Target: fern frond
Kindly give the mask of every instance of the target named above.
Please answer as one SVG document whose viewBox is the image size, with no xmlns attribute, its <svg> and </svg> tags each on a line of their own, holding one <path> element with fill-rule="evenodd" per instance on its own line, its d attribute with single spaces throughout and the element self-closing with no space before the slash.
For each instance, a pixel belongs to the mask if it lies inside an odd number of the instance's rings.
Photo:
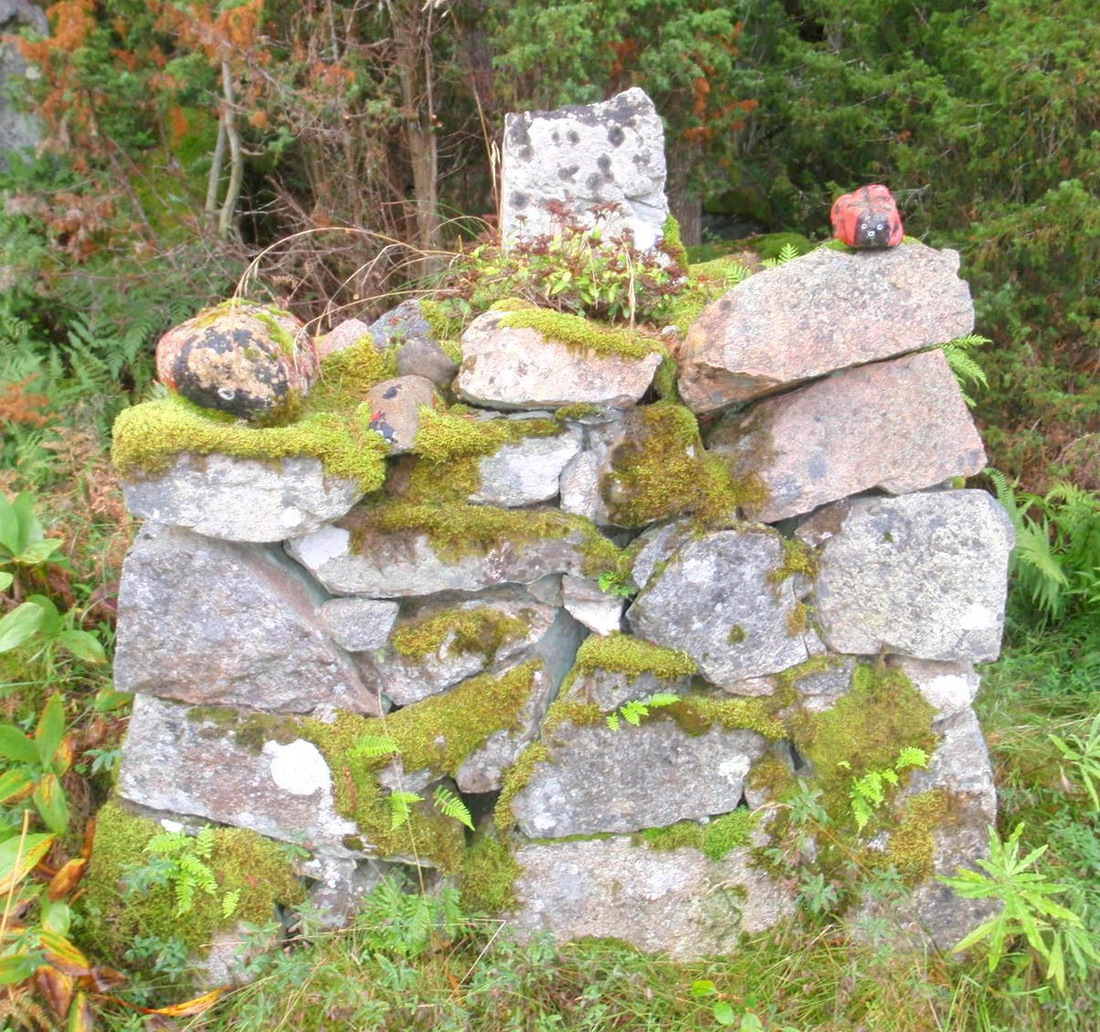
<svg viewBox="0 0 1100 1032">
<path fill-rule="evenodd" d="M 222 901 L 221 908 L 223 918 L 227 919 L 232 917 L 236 911 L 239 905 L 242 890 L 238 888 L 224 894 Z"/>
<path fill-rule="evenodd" d="M 423 797 L 416 793 L 404 791 L 395 791 L 386 797 L 391 814 L 391 830 L 395 830 L 408 822 L 411 816 L 411 809 L 414 804 L 422 801 Z"/>
<path fill-rule="evenodd" d="M 435 790 L 433 797 L 437 809 L 446 816 L 459 821 L 471 830 L 474 830 L 474 826 L 469 808 L 457 795 L 443 786 L 439 786 Z"/>
<path fill-rule="evenodd" d="M 895 769 L 900 771 L 909 767 L 926 768 L 928 764 L 928 755 L 926 751 L 918 747 L 904 747 L 900 751 L 894 765 Z"/>
<path fill-rule="evenodd" d="M 358 737 L 349 755 L 356 758 L 367 759 L 383 756 L 390 755 L 399 751 L 396 741 L 392 737 L 367 734 Z"/>
</svg>

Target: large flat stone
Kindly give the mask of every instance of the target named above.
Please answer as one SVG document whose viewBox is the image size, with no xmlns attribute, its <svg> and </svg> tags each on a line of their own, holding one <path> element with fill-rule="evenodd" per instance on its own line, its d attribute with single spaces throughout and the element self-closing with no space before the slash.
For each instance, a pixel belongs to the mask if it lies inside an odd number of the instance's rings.
<svg viewBox="0 0 1100 1032">
<path fill-rule="evenodd" d="M 708 306 L 689 330 L 681 354 L 679 388 L 684 403 L 697 412 L 711 412 L 852 366 L 889 358 L 954 339 L 973 330 L 974 312 L 967 284 L 957 276 L 959 257 L 955 251 L 938 251 L 916 242 L 883 251 L 849 253 L 824 247 L 775 268 L 757 273 Z"/>
<path fill-rule="evenodd" d="M 325 474 L 320 460 L 306 456 L 264 462 L 218 454 L 202 456 L 183 454 L 176 457 L 164 474 L 123 483 L 124 498 L 132 514 L 151 521 L 184 527 L 209 537 L 248 542 L 275 542 L 312 532 L 346 514 L 363 494 L 355 483 Z"/>
<path fill-rule="evenodd" d="M 789 669 L 823 650 L 815 632 L 809 627 L 799 606 L 810 586 L 798 577 L 778 579 L 785 555 L 780 534 L 765 527 L 752 529 L 716 531 L 697 538 L 688 530 L 681 530 L 678 539 L 668 534 L 655 535 L 650 547 L 656 554 L 666 556 L 664 568 L 647 576 L 645 586 L 627 612 L 626 619 L 634 634 L 658 645 L 684 650 L 698 665 L 699 673 L 714 685 L 733 689 L 744 680 Z"/>
<path fill-rule="evenodd" d="M 741 934 L 765 931 L 794 910 L 793 899 L 779 884 L 752 864 L 749 849 L 735 849 L 720 860 L 710 860 L 693 848 L 659 852 L 624 838 L 546 844 L 528 843 L 517 848 L 516 859 L 522 870 L 515 887 L 522 905 L 506 919 L 523 941 L 548 931 L 559 942 L 595 937 L 622 940 L 641 950 L 666 954 L 681 962 L 735 951 Z"/>
<path fill-rule="evenodd" d="M 275 712 L 307 712 L 323 705 L 369 714 L 380 713 L 377 687 L 364 682 L 352 658 L 329 638 L 319 613 L 324 597 L 302 574 L 277 548 L 218 541 L 177 528 L 144 526 L 124 563 L 120 588 L 118 629 L 114 668 L 115 685 L 120 691 L 142 692 L 201 705 L 238 706 Z"/>
<path fill-rule="evenodd" d="M 797 536 L 820 547 L 820 572 L 817 583 L 816 612 L 826 644 L 837 652 L 859 654 L 895 653 L 927 660 L 993 660 L 999 655 L 1004 621 L 1008 560 L 1015 539 L 1011 524 L 999 502 L 981 490 L 954 490 L 913 494 L 892 498 L 860 498 L 826 507 L 800 527 Z"/>
<path fill-rule="evenodd" d="M 470 502 L 508 507 L 519 507 L 551 501 L 559 495 L 561 473 L 582 448 L 582 435 L 579 429 L 567 428 L 560 434 L 549 436 L 533 436 L 514 443 L 505 443 L 492 454 L 479 460 L 480 487 L 470 498 Z"/>
<path fill-rule="evenodd" d="M 942 351 L 935 350 L 844 371 L 776 398 L 765 399 L 747 413 L 728 416 L 708 441 L 708 449 L 725 456 L 735 477 L 756 476 L 766 489 L 766 500 L 742 506 L 749 518 L 769 523 L 811 511 L 819 506 L 875 487 L 897 495 L 937 485 L 953 477 L 976 475 L 987 461 L 981 439 Z"/>
<path fill-rule="evenodd" d="M 507 410 L 557 408 L 580 403 L 623 406 L 638 401 L 650 386 L 661 357 L 656 351 L 639 358 L 615 354 L 596 354 L 571 347 L 528 327 L 499 325 L 510 313 L 491 310 L 475 319 L 462 336 L 463 363 L 453 385 L 456 395 L 472 404 Z"/>
<path fill-rule="evenodd" d="M 512 809 L 521 830 L 530 837 L 553 838 L 614 832 L 631 832 L 729 812 L 741 803 L 746 777 L 753 762 L 765 754 L 768 742 L 756 732 L 713 726 L 701 735 L 690 735 L 670 719 L 653 714 L 636 726 L 624 723 L 615 731 L 603 723 L 577 726 L 565 719 L 542 743 L 548 751 L 546 760 L 537 764 L 527 784 L 512 798 Z"/>
<path fill-rule="evenodd" d="M 506 115 L 502 157 L 501 229 L 506 245 L 560 231 L 564 218 L 579 225 L 596 225 L 595 209 L 600 208 L 599 222 L 607 236 L 630 232 L 638 249 L 652 248 L 660 240 L 669 211 L 664 191 L 666 173 L 663 123 L 650 98 L 636 86 L 605 102 L 584 106 Z"/>
<path fill-rule="evenodd" d="M 118 792 L 122 799 L 153 810 L 250 829 L 277 840 L 299 844 L 308 849 L 338 856 L 356 855 L 343 844 L 345 836 L 358 834 L 356 825 L 336 812 L 330 770 L 315 745 L 300 739 L 282 743 L 273 738 L 256 747 L 242 745 L 224 725 L 185 704 L 136 695 L 119 775 Z"/>
</svg>

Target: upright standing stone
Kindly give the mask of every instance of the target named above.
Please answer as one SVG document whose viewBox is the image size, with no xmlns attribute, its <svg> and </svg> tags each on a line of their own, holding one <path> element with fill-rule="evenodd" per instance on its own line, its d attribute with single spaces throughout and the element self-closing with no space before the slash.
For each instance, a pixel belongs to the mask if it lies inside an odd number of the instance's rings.
<svg viewBox="0 0 1100 1032">
<path fill-rule="evenodd" d="M 650 98 L 637 86 L 605 102 L 544 112 L 511 113 L 506 116 L 502 164 L 501 231 L 506 244 L 551 234 L 569 220 L 582 225 L 602 224 L 607 235 L 630 232 L 638 249 L 651 249 L 661 240 L 669 210 L 664 190 L 666 175 L 663 124 Z"/>
</svg>

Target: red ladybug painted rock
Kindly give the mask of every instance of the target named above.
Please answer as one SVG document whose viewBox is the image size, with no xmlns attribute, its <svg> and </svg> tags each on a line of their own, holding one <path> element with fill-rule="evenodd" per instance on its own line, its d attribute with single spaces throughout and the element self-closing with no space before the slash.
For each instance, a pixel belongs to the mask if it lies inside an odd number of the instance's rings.
<svg viewBox="0 0 1100 1032">
<path fill-rule="evenodd" d="M 873 184 L 837 198 L 831 209 L 831 221 L 835 237 L 851 247 L 862 249 L 878 249 L 896 246 L 904 239 L 904 229 L 894 198 L 886 185 Z"/>
<path fill-rule="evenodd" d="M 299 401 L 306 395 L 316 375 L 318 363 L 314 345 L 299 319 L 280 310 L 248 302 L 231 302 L 203 312 L 167 332 L 156 345 L 157 375 L 165 385 L 199 406 L 229 413 L 254 422 L 277 423 L 294 417 Z"/>
</svg>

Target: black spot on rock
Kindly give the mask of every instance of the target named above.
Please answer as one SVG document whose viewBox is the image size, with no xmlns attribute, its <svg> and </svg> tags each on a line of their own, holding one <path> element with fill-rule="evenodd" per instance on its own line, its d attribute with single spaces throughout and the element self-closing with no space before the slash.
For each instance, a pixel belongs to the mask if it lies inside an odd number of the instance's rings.
<svg viewBox="0 0 1100 1032">
<path fill-rule="evenodd" d="M 510 202 L 511 206 L 515 209 L 523 209 L 529 204 L 529 198 L 526 194 L 519 192 L 515 192 L 511 195 Z"/>
<path fill-rule="evenodd" d="M 600 156 L 597 160 L 596 164 L 602 173 L 605 181 L 612 181 L 613 177 L 611 170 L 611 161 L 609 156 L 605 154 Z"/>
<path fill-rule="evenodd" d="M 586 185 L 589 190 L 594 193 L 599 190 L 604 181 L 604 177 L 599 174 L 600 173 L 593 172 L 586 178 Z"/>
<path fill-rule="evenodd" d="M 610 128 L 608 132 L 608 139 L 612 146 L 617 147 L 621 145 L 625 138 L 625 134 L 620 126 L 616 125 Z"/>
<path fill-rule="evenodd" d="M 578 133 L 574 130 L 569 130 L 566 135 L 566 138 L 569 143 L 574 145 L 578 143 L 580 138 Z"/>
<path fill-rule="evenodd" d="M 386 400 L 396 398 L 400 392 L 398 387 L 396 385 L 391 387 L 382 395 Z"/>
<path fill-rule="evenodd" d="M 558 171 L 559 178 L 566 181 L 572 181 L 579 170 L 579 165 L 569 165 L 571 166 L 560 167 Z"/>
</svg>

